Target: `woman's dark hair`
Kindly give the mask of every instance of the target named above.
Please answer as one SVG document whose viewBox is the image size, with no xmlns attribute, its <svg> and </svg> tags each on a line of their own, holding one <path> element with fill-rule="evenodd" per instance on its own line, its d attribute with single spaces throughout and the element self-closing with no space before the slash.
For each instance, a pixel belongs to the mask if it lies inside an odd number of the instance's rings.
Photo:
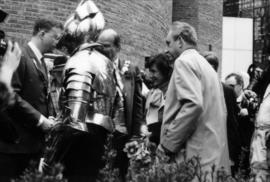
<svg viewBox="0 0 270 182">
<path fill-rule="evenodd" d="M 147 68 L 151 68 L 154 64 L 156 67 L 164 77 L 167 81 L 168 80 L 170 79 L 173 68 L 171 64 L 172 60 L 171 62 L 170 56 L 169 56 L 165 53 L 161 53 L 150 57 L 148 60 L 146 65 L 144 66 Z"/>
</svg>

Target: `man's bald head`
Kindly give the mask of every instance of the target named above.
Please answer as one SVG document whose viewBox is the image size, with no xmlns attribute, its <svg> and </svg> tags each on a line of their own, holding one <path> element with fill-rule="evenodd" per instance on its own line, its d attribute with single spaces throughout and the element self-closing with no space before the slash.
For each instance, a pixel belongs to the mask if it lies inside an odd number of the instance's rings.
<svg viewBox="0 0 270 182">
<path fill-rule="evenodd" d="M 104 29 L 100 34 L 97 40 L 97 43 L 99 43 L 103 45 L 101 50 L 99 51 L 101 52 L 105 55 L 110 59 L 113 61 L 117 59 L 117 56 L 120 51 L 121 46 L 120 45 L 120 37 L 115 30 L 111 29 Z"/>
<path fill-rule="evenodd" d="M 107 46 L 111 45 L 120 50 L 121 47 L 120 42 L 120 37 L 116 31 L 112 29 L 106 29 L 102 31 L 99 36 L 97 42 L 103 44 L 101 45 Z"/>
</svg>

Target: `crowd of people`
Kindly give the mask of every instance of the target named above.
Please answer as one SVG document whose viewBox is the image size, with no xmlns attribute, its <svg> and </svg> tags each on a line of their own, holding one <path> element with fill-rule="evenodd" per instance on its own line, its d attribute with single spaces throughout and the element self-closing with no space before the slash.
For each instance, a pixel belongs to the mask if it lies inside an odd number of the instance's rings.
<svg viewBox="0 0 270 182">
<path fill-rule="evenodd" d="M 40 170 L 46 172 L 52 164 L 59 162 L 64 165 L 64 176 L 70 181 L 95 181 L 99 171 L 103 166 L 102 157 L 108 135 L 113 134 L 112 144 L 117 153 L 112 167 L 119 170 L 123 182 L 130 162 L 123 149 L 128 141 L 145 136 L 156 145 L 156 158 L 161 159 L 169 158 L 168 162 L 180 162 L 199 155 L 203 172 L 211 171 L 213 165 L 235 175 L 242 170 L 246 176 L 254 174 L 256 179 L 266 179 L 269 173 L 268 149 L 270 143 L 269 136 L 269 68 L 259 75 L 253 71 L 248 86 L 244 86 L 243 76 L 239 73 L 231 73 L 225 78 L 225 82 L 220 81 L 218 73 L 219 61 L 214 52 L 199 52 L 197 48 L 198 39 L 195 29 L 187 23 L 178 21 L 172 23 L 166 37 L 167 51 L 155 54 L 145 61 L 145 74 L 131 61 L 122 59 L 119 55 L 121 48 L 121 36 L 114 30 L 109 28 L 105 29 L 105 20 L 99 9 L 91 0 L 81 2 L 73 13 L 63 25 L 53 20 L 41 18 L 35 22 L 31 40 L 21 49 L 18 44 L 8 41 L 6 53 L 1 56 L 0 83 L 0 107 L 0 181 L 9 181 L 20 176 L 28 166 L 30 161 L 38 161 Z M 47 139 L 45 144 L 45 135 L 50 135 Z M 211 174 L 205 177 L 211 180 Z"/>
</svg>

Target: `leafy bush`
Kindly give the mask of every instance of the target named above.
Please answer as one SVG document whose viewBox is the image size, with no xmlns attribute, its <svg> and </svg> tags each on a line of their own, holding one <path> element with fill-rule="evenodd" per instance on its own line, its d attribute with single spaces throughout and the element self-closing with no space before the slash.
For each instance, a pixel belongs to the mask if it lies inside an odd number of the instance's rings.
<svg viewBox="0 0 270 182">
<path fill-rule="evenodd" d="M 130 164 L 126 178 L 126 182 L 192 182 L 193 179 L 197 179 L 198 182 L 208 182 L 209 176 L 212 181 L 221 182 L 255 182 L 255 180 L 244 179 L 245 175 L 237 174 L 234 178 L 226 173 L 226 171 L 222 168 L 217 170 L 214 165 L 211 172 L 207 173 L 202 173 L 202 168 L 200 162 L 200 158 L 196 156 L 179 164 L 175 163 L 168 163 L 168 160 L 166 159 L 162 161 L 156 158 L 155 153 L 156 148 L 154 144 L 150 143 L 147 139 L 143 138 L 131 142 L 127 144 L 124 150 L 129 154 L 127 154 L 130 159 Z M 120 182 L 121 180 L 119 176 L 118 171 L 113 169 L 111 163 L 115 155 L 115 151 L 108 145 L 105 152 L 106 166 L 101 171 L 100 175 L 99 182 Z"/>
<path fill-rule="evenodd" d="M 241 172 L 233 177 L 227 174 L 224 169 L 216 169 L 214 165 L 211 172 L 203 173 L 200 162 L 200 158 L 196 156 L 179 164 L 175 163 L 168 163 L 168 159 L 162 160 L 158 160 L 155 155 L 156 146 L 151 143 L 146 139 L 137 139 L 136 141 L 132 141 L 126 145 L 125 150 L 127 152 L 130 159 L 130 163 L 126 180 L 128 182 L 192 182 L 193 179 L 197 179 L 198 182 L 208 182 L 209 177 L 212 181 L 219 182 L 257 182 L 255 178 L 247 179 Z M 63 178 L 62 171 L 63 173 L 63 165 L 58 164 L 53 167 L 51 171 L 45 174 L 40 172 L 36 169 L 35 165 L 31 165 L 31 167 L 25 171 L 23 176 L 11 182 L 67 182 L 67 180 Z M 117 152 L 112 148 L 112 144 L 111 142 L 112 136 L 108 136 L 108 142 L 105 148 L 105 153 L 103 158 L 105 163 L 105 167 L 100 172 L 97 182 L 122 182 L 118 170 L 113 168 L 113 162 Z M 263 182 L 265 181 L 261 180 L 259 181 Z"/>
<path fill-rule="evenodd" d="M 63 173 L 63 167 L 61 164 L 57 164 L 51 168 L 51 170 L 46 173 L 43 173 L 38 170 L 36 166 L 37 166 L 35 162 L 31 162 L 30 167 L 24 171 L 23 175 L 18 179 L 10 180 L 13 182 L 67 182 L 67 180 L 63 178 L 62 171 Z"/>
</svg>

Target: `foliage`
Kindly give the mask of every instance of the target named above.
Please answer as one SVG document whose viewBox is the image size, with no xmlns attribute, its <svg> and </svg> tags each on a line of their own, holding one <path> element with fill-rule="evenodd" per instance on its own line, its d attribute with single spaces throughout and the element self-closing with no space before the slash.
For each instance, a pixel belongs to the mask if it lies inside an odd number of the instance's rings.
<svg viewBox="0 0 270 182">
<path fill-rule="evenodd" d="M 35 163 L 33 162 L 31 162 L 30 167 L 24 171 L 23 175 L 18 179 L 15 179 L 11 181 L 14 182 L 67 182 L 67 180 L 63 178 L 62 171 L 63 173 L 63 167 L 61 164 L 57 164 L 51 168 L 51 170 L 46 173 L 43 173 L 38 170 Z"/>
<path fill-rule="evenodd" d="M 112 135 L 109 135 L 107 139 L 107 145 L 105 145 L 105 150 L 104 154 L 103 159 L 105 163 L 105 167 L 101 170 L 99 175 L 98 178 L 97 182 L 121 182 L 121 181 L 118 170 L 113 168 L 113 165 L 114 159 L 116 156 L 116 150 L 113 149 L 112 144 Z"/>
<path fill-rule="evenodd" d="M 213 165 L 210 172 L 204 173 L 202 171 L 202 167 L 200 163 L 200 158 L 196 156 L 181 163 L 170 162 L 166 159 L 162 160 L 158 159 L 155 154 L 156 146 L 150 142 L 149 142 L 147 138 L 139 138 L 126 144 L 124 151 L 125 150 L 130 159 L 130 163 L 126 180 L 128 182 L 192 182 L 195 178 L 197 182 L 206 182 L 210 181 L 221 182 L 257 182 L 255 178 L 247 179 L 241 172 L 233 177 L 227 174 L 223 168 L 217 169 Z M 51 171 L 45 174 L 38 171 L 35 165 L 31 165 L 31 167 L 25 171 L 23 176 L 11 182 L 66 182 L 62 174 L 64 167 L 58 164 L 53 167 Z M 105 154 L 103 158 L 105 163 L 105 167 L 100 172 L 97 182 L 122 182 L 118 170 L 114 169 L 113 166 L 114 159 L 116 155 L 116 151 L 112 147 L 112 136 L 109 136 L 105 150 Z"/>
<path fill-rule="evenodd" d="M 208 182 L 209 178 L 213 181 L 220 182 L 254 182 L 244 178 L 245 177 L 241 173 L 237 174 L 234 178 L 228 174 L 223 168 L 217 170 L 214 165 L 211 171 L 207 173 L 203 173 L 199 157 L 194 157 L 181 163 L 170 162 L 166 159 L 162 161 L 158 159 L 155 154 L 156 147 L 153 143 L 149 142 L 147 138 L 138 138 L 140 139 L 133 140 L 126 144 L 124 151 L 126 151 L 128 156 L 130 160 L 130 164 L 126 178 L 126 182 L 191 182 L 195 179 L 199 182 Z M 119 182 L 121 181 L 119 177 L 118 172 L 111 168 L 110 161 L 114 160 L 112 155 L 115 155 L 115 151 L 113 152 L 108 152 L 113 150 L 108 147 L 106 153 L 107 163 L 105 167 L 101 172 L 102 176 L 101 175 L 98 182 Z"/>
</svg>

